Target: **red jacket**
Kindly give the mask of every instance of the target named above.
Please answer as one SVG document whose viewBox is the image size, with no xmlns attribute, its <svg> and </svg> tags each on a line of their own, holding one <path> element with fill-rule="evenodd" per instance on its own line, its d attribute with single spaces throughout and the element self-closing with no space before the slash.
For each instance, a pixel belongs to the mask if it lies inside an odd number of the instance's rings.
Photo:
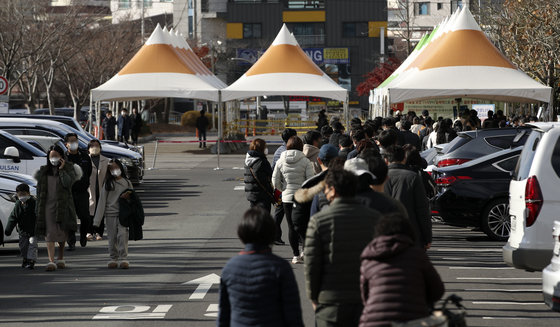
<svg viewBox="0 0 560 327">
<path fill-rule="evenodd" d="M 430 316 L 430 307 L 444 295 L 444 286 L 439 275 L 431 263 L 424 250 L 419 247 L 407 236 L 402 235 L 381 236 L 374 239 L 363 251 L 361 255 L 361 291 L 364 308 L 360 321 L 360 327 L 371 326 L 391 326 L 391 322 L 402 322 Z"/>
</svg>

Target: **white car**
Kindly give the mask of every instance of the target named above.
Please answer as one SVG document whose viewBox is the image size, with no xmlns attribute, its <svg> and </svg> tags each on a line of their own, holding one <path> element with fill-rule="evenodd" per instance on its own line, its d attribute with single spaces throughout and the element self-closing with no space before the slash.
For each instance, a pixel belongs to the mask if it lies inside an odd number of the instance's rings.
<svg viewBox="0 0 560 327">
<path fill-rule="evenodd" d="M 42 151 L 22 140 L 4 131 L 0 131 L 0 172 L 25 174 L 28 175 L 32 175 L 43 165 L 47 164 L 46 153 Z"/>
<path fill-rule="evenodd" d="M 549 307 L 555 311 L 560 311 L 560 221 L 554 221 L 553 236 L 554 244 L 552 259 L 550 263 L 543 271 L 542 280 L 544 301 Z"/>
<path fill-rule="evenodd" d="M 558 193 L 560 186 L 560 123 L 531 123 L 532 131 L 525 144 L 516 167 L 509 189 L 510 197 L 509 201 L 511 225 L 511 232 L 507 243 L 503 248 L 503 258 L 506 263 L 516 268 L 531 271 L 540 271 L 550 262 L 554 245 L 553 239 L 549 237 L 554 221 L 560 218 L 560 197 Z"/>
<path fill-rule="evenodd" d="M 18 234 L 15 229 L 10 236 L 5 236 L 4 231 L 8 221 L 9 216 L 14 208 L 16 198 L 15 195 L 17 185 L 24 183 L 29 185 L 31 194 L 36 196 L 36 181 L 31 176 L 14 173 L 0 173 L 0 244 L 4 242 L 18 242 Z"/>
</svg>

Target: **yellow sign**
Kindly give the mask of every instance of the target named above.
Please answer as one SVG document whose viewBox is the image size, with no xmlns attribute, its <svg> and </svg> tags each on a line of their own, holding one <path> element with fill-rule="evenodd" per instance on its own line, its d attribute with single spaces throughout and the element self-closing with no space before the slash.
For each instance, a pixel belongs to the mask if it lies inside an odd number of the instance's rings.
<svg viewBox="0 0 560 327">
<path fill-rule="evenodd" d="M 371 37 L 380 37 L 380 31 L 383 26 L 384 29 L 384 33 L 386 38 L 387 36 L 387 29 L 388 25 L 387 21 L 369 21 L 368 24 L 368 36 Z"/>
<path fill-rule="evenodd" d="M 333 60 L 348 59 L 349 55 L 348 50 L 348 48 L 324 48 L 323 50 L 323 54 L 324 60 Z"/>
</svg>

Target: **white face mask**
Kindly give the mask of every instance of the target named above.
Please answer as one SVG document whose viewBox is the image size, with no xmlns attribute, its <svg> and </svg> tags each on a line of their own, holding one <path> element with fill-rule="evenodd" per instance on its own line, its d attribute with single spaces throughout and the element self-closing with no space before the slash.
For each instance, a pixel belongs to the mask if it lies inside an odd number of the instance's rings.
<svg viewBox="0 0 560 327">
<path fill-rule="evenodd" d="M 60 160 L 60 158 L 56 157 L 52 158 L 49 159 L 49 160 L 51 164 L 51 165 L 56 166 L 59 164 Z"/>
<path fill-rule="evenodd" d="M 21 202 L 25 202 L 31 197 L 29 195 L 25 196 L 19 197 L 19 199 Z"/>
<path fill-rule="evenodd" d="M 89 153 L 94 156 L 96 156 L 100 154 L 100 148 L 98 147 L 92 147 L 89 149 Z"/>
<path fill-rule="evenodd" d="M 79 145 L 79 143 L 77 142 L 71 142 L 73 143 L 69 143 L 69 147 L 70 151 L 76 151 L 78 149 Z"/>
<path fill-rule="evenodd" d="M 264 153 L 266 155 L 268 155 L 269 154 L 268 149 L 269 148 L 265 148 Z"/>
<path fill-rule="evenodd" d="M 115 170 L 111 170 L 111 172 L 112 176 L 117 177 L 119 177 L 121 174 L 121 170 L 119 169 L 113 169 Z"/>
<path fill-rule="evenodd" d="M 124 112 L 121 112 L 121 115 L 124 116 L 126 115 L 126 112 L 122 111 Z"/>
</svg>

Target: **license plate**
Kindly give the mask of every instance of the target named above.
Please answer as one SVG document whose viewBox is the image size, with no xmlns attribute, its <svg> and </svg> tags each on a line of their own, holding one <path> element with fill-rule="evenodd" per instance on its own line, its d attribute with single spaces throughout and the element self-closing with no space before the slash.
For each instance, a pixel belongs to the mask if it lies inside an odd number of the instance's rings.
<svg viewBox="0 0 560 327">
<path fill-rule="evenodd" d="M 510 228 L 511 232 L 515 232 L 516 230 L 516 216 L 512 215 L 510 217 L 510 225 L 511 223 Z"/>
<path fill-rule="evenodd" d="M 559 256 L 560 252 L 560 242 L 558 241 L 556 241 L 555 244 L 553 251 L 553 253 L 555 256 Z"/>
</svg>

